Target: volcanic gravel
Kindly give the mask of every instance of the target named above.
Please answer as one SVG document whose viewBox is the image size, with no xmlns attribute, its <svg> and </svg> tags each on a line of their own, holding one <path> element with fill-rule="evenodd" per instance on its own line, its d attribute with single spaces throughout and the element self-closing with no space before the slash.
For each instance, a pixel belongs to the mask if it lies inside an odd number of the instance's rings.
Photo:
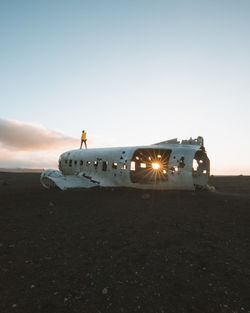
<svg viewBox="0 0 250 313">
<path fill-rule="evenodd" d="M 47 190 L 40 185 L 38 173 L 0 173 L 0 313 L 11 312 L 36 313 L 45 312 L 53 313 L 74 312 L 106 313 L 111 312 L 173 313 L 218 312 L 250 312 L 250 176 L 224 177 L 211 177 L 211 184 L 216 187 L 216 192 L 147 191 L 128 189 L 98 189 L 61 191 L 57 189 Z"/>
</svg>

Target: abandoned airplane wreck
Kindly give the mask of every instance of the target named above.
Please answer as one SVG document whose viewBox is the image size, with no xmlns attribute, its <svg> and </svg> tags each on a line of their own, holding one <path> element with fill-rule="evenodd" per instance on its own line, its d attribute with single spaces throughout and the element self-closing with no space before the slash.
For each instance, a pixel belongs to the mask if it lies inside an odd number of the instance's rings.
<svg viewBox="0 0 250 313">
<path fill-rule="evenodd" d="M 192 190 L 205 188 L 208 182 L 210 171 L 210 162 L 205 150 L 202 136 L 195 139 L 183 140 L 180 142 L 176 139 L 169 140 L 146 146 L 123 147 L 92 149 L 80 149 L 68 151 L 62 154 L 59 159 L 59 171 L 50 169 L 44 171 L 41 175 L 41 183 L 45 188 L 58 187 L 63 190 L 71 188 L 89 188 L 98 186 L 107 187 L 126 187 L 144 189 L 173 190 Z"/>
</svg>

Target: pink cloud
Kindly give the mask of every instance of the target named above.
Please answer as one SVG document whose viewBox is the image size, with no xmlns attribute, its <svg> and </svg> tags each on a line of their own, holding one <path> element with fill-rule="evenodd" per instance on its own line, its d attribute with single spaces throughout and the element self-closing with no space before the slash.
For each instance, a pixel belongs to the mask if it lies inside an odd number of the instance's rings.
<svg viewBox="0 0 250 313">
<path fill-rule="evenodd" d="M 39 169 L 46 168 L 57 168 L 58 159 L 58 155 L 45 151 L 47 152 L 20 152 L 14 153 L 16 152 L 0 149 L 0 168 L 41 168 Z"/>
<path fill-rule="evenodd" d="M 19 167 L 32 168 L 56 168 L 59 156 L 64 151 L 78 148 L 80 143 L 80 139 L 68 136 L 59 130 L 50 130 L 45 128 L 41 125 L 21 122 L 14 120 L 7 120 L 0 118 L 0 167 L 7 168 Z"/>
<path fill-rule="evenodd" d="M 60 130 L 49 130 L 40 125 L 27 123 L 23 123 L 19 121 L 13 120 L 7 120 L 0 118 L 0 140 L 1 146 L 9 150 L 30 151 L 34 151 L 54 150 L 63 147 L 73 148 L 78 147 L 79 143 L 79 139 L 73 138 L 75 137 L 65 136 Z"/>
</svg>

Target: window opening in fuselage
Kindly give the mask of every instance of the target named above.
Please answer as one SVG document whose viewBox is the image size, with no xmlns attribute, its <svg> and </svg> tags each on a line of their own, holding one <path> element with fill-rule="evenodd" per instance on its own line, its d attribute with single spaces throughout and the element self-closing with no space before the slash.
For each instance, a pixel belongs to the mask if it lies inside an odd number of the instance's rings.
<svg viewBox="0 0 250 313">
<path fill-rule="evenodd" d="M 68 160 L 66 158 L 65 160 L 65 164 L 67 164 Z"/>
<path fill-rule="evenodd" d="M 107 161 L 103 161 L 102 164 L 102 170 L 104 171 L 108 170 L 107 169 L 108 162 Z"/>
<path fill-rule="evenodd" d="M 115 169 L 117 169 L 118 163 L 117 162 L 113 162 L 112 164 L 112 168 Z"/>
<path fill-rule="evenodd" d="M 135 171 L 135 161 L 131 161 L 130 168 L 131 171 Z"/>
<path fill-rule="evenodd" d="M 94 161 L 94 166 L 97 167 L 98 167 L 98 161 Z"/>
<path fill-rule="evenodd" d="M 193 171 L 197 171 L 197 169 L 199 165 L 196 159 L 193 159 Z"/>
<path fill-rule="evenodd" d="M 69 167 L 72 167 L 72 160 L 69 160 Z"/>
<path fill-rule="evenodd" d="M 130 176 L 133 183 L 138 183 L 142 184 L 163 182 L 168 180 L 168 169 L 169 161 L 172 150 L 166 149 L 158 149 L 151 148 L 147 149 L 137 149 L 134 153 L 131 160 L 130 165 Z"/>
<path fill-rule="evenodd" d="M 92 162 L 88 161 L 86 163 L 87 166 L 91 165 L 91 163 Z"/>
<path fill-rule="evenodd" d="M 77 165 L 77 160 L 75 160 L 74 163 L 74 165 Z"/>
<path fill-rule="evenodd" d="M 80 166 L 84 165 L 83 164 L 83 160 L 80 160 Z"/>
</svg>

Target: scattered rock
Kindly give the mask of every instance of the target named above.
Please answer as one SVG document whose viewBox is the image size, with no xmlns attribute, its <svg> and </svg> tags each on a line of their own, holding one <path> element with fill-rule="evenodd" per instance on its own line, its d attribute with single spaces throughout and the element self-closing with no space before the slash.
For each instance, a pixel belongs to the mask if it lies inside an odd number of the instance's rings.
<svg viewBox="0 0 250 313">
<path fill-rule="evenodd" d="M 3 186 L 7 186 L 11 184 L 10 183 L 4 180 L 3 179 L 2 184 Z"/>
<path fill-rule="evenodd" d="M 2 286 L 1 303 L 2 311 L 27 312 L 32 308 L 33 312 L 40 313 L 46 309 L 51 311 L 106 312 L 126 313 L 134 311 L 163 313 L 163 307 L 166 306 L 165 312 L 204 312 L 204 308 L 211 312 L 247 312 L 249 277 L 248 273 L 249 247 L 249 190 L 248 197 L 231 196 L 222 189 L 228 178 L 224 178 L 220 186 L 215 179 L 214 185 L 222 192 L 217 196 L 207 192 L 198 192 L 191 196 L 189 192 L 179 192 L 124 190 L 111 191 L 89 190 L 85 191 L 79 190 L 65 192 L 53 191 L 53 195 L 40 187 L 39 176 L 26 175 L 31 182 L 10 180 L 11 188 L 4 187 L 0 180 L 1 206 L 1 230 L 3 234 L 0 239 Z M 250 187 L 250 177 L 248 185 L 242 185 L 242 190 Z M 53 211 L 57 216 L 56 220 L 48 213 Z M 237 191 L 236 184 L 227 187 Z"/>
<path fill-rule="evenodd" d="M 105 295 L 108 293 L 108 288 L 106 286 L 104 289 L 103 287 L 102 294 Z"/>
<path fill-rule="evenodd" d="M 149 200 L 151 197 L 149 193 L 144 193 L 146 194 L 143 194 L 141 198 L 145 200 Z"/>
<path fill-rule="evenodd" d="M 216 192 L 216 188 L 213 186 L 211 186 L 207 184 L 206 187 L 207 190 L 211 192 Z"/>
</svg>

